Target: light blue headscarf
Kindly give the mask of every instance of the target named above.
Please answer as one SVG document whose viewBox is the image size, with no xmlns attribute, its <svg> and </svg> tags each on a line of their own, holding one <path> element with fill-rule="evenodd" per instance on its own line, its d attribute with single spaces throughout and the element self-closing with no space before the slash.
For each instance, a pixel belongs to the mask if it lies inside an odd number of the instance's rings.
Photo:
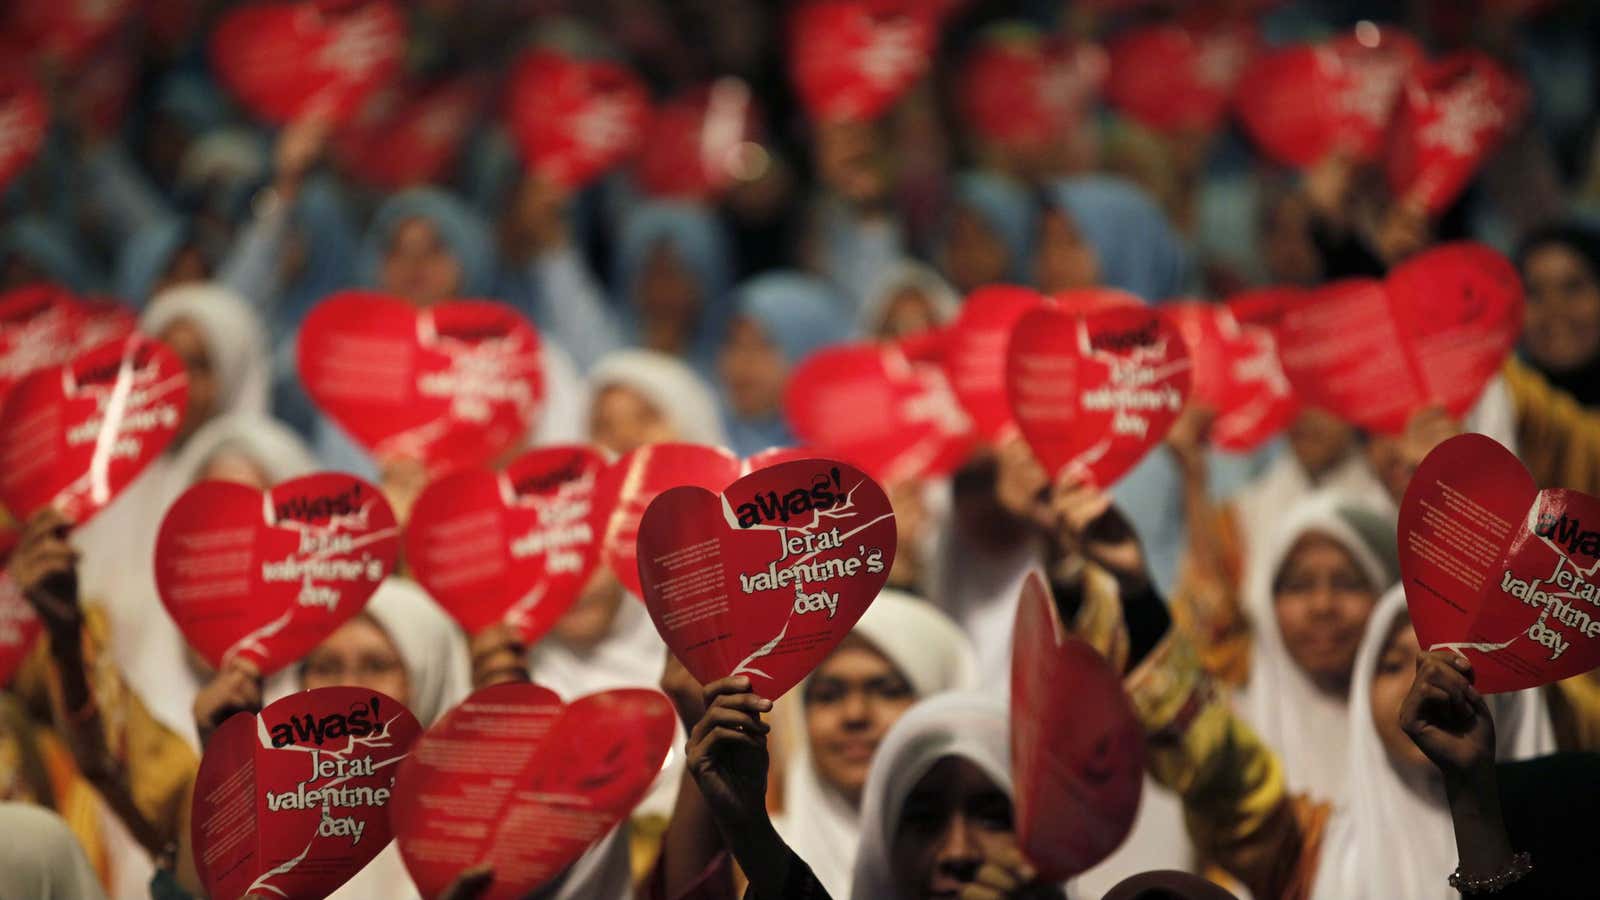
<svg viewBox="0 0 1600 900">
<path fill-rule="evenodd" d="M 977 214 L 1000 238 L 1010 252 L 1009 277 L 1015 283 L 1029 283 L 1032 279 L 1029 269 L 1037 217 L 1035 203 L 1023 185 L 1006 176 L 980 171 L 968 171 L 957 176 L 953 186 L 953 200 L 955 205 L 966 208 Z"/>
<path fill-rule="evenodd" d="M 787 363 L 794 365 L 824 346 L 851 338 L 854 323 L 843 301 L 826 282 L 816 277 L 792 270 L 779 270 L 760 275 L 745 282 L 736 291 L 736 313 L 757 323 L 766 337 L 780 348 Z"/>
<path fill-rule="evenodd" d="M 463 297 L 487 297 L 493 289 L 496 271 L 493 239 L 488 228 L 474 212 L 455 196 L 438 188 L 420 187 L 405 190 L 393 195 L 379 207 L 366 234 L 361 251 L 359 273 L 363 284 L 376 285 L 389 242 L 400 225 L 414 218 L 429 221 L 462 269 L 462 283 L 458 293 Z"/>
<path fill-rule="evenodd" d="M 12 256 L 21 257 L 46 274 L 50 280 L 80 293 L 90 291 L 97 286 L 93 270 L 78 252 L 68 232 L 50 220 L 36 216 L 21 216 L 7 225 L 0 240 L 0 259 Z"/>
<path fill-rule="evenodd" d="M 1190 273 L 1189 253 L 1157 204 L 1142 190 L 1126 179 L 1108 175 L 1086 175 L 1057 179 L 1046 188 L 1046 199 L 1067 216 L 1094 249 L 1099 263 L 1100 284 L 1127 291 L 1154 303 L 1178 296 L 1188 289 Z"/>
<path fill-rule="evenodd" d="M 621 315 L 636 329 L 639 316 L 633 302 L 644 267 L 653 249 L 661 242 L 668 242 L 680 259 L 694 274 L 702 289 L 702 313 L 690 363 L 707 372 L 725 333 L 730 311 L 728 284 L 732 268 L 727 234 L 710 208 L 690 203 L 646 202 L 629 209 L 622 220 L 616 248 L 613 286 L 622 301 Z"/>
<path fill-rule="evenodd" d="M 170 267 L 178 253 L 191 241 L 192 233 L 185 220 L 176 216 L 167 216 L 156 222 L 142 227 L 123 247 L 116 258 L 115 291 L 121 299 L 140 308 L 147 302 L 157 283 Z"/>
<path fill-rule="evenodd" d="M 736 315 L 756 323 L 766 338 L 776 346 L 788 365 L 793 366 L 822 347 L 850 339 L 854 322 L 841 297 L 824 280 L 795 271 L 780 270 L 758 276 L 742 284 L 735 292 Z M 794 438 L 780 412 L 754 419 L 741 417 L 724 405 L 724 423 L 732 449 L 743 457 L 768 448 L 793 445 Z"/>
</svg>

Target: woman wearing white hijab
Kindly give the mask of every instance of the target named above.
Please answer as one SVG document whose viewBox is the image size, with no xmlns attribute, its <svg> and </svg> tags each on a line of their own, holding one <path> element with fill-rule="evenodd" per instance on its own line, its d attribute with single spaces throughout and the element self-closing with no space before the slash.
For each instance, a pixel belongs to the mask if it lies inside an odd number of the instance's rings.
<svg viewBox="0 0 1600 900">
<path fill-rule="evenodd" d="M 1257 896 L 1306 900 L 1384 900 L 1395 897 L 1444 900 L 1457 895 L 1446 883 L 1456 852 L 1441 781 L 1399 728 L 1399 708 L 1421 653 L 1408 621 L 1403 591 L 1397 586 L 1384 596 L 1369 618 L 1355 662 L 1348 711 L 1347 795 L 1337 807 L 1293 794 L 1285 785 L 1282 762 L 1217 699 L 1181 640 L 1165 642 L 1130 678 L 1130 690 L 1150 732 L 1164 734 L 1164 741 L 1149 743 L 1151 770 L 1183 795 L 1193 838 Z M 1536 691 L 1488 697 L 1496 727 L 1496 757 L 1502 760 L 1524 759 L 1550 752 L 1554 744 L 1548 716 Z"/>
<path fill-rule="evenodd" d="M 159 523 L 167 507 L 193 483 L 209 478 L 221 478 L 263 488 L 312 472 L 315 461 L 292 431 L 273 420 L 251 414 L 217 418 L 199 430 L 165 466 L 161 480 L 145 492 L 153 506 L 148 527 L 114 536 L 126 552 L 108 557 L 86 547 L 79 572 L 84 596 L 105 606 L 114 638 L 111 649 L 118 668 L 157 719 L 198 747 L 191 707 L 202 677 L 190 663 L 186 644 L 162 605 L 155 586 L 153 555 Z"/>
<path fill-rule="evenodd" d="M 929 893 L 960 891 L 984 861 L 1017 849 L 1012 821 L 1013 793 L 1009 745 L 1009 714 L 1006 705 L 989 697 L 968 693 L 946 693 L 918 703 L 897 721 L 876 753 L 863 796 L 860 844 L 849 897 L 853 900 L 920 900 Z M 949 805 L 954 805 L 966 818 L 966 840 L 957 848 L 939 846 Z M 1040 885 L 1028 897 L 1063 896 L 1059 891 Z"/>
<path fill-rule="evenodd" d="M 106 603 L 113 616 L 114 632 L 122 635 L 118 610 L 127 600 L 143 601 L 127 591 L 128 578 L 148 573 L 155 532 L 168 504 L 189 482 L 173 470 L 183 449 L 208 422 L 237 413 L 259 416 L 265 415 L 270 380 L 264 330 L 245 300 L 231 290 L 212 283 L 178 285 L 156 295 L 140 317 L 140 330 L 166 343 L 181 360 L 189 378 L 189 400 L 177 435 L 166 451 L 146 468 L 112 503 L 74 533 L 73 541 L 83 554 L 82 584 L 85 595 Z M 192 733 L 186 712 L 179 733 Z M 152 612 L 140 604 L 131 614 L 139 617 Z"/>
<path fill-rule="evenodd" d="M 470 691 L 466 643 L 455 623 L 415 584 L 394 576 L 381 583 L 359 616 L 341 626 L 295 666 L 271 678 L 264 691 L 263 704 L 269 704 L 298 690 L 352 684 L 381 691 L 403 702 L 425 729 Z M 372 898 L 415 898 L 420 896 L 404 867 L 397 844 L 392 843 L 330 897 L 345 900 Z"/>
<path fill-rule="evenodd" d="M 773 818 L 780 835 L 810 867 L 820 882 L 835 897 L 847 897 L 861 827 L 860 784 L 839 783 L 853 777 L 836 763 L 820 766 L 816 752 L 819 742 L 839 742 L 841 727 L 822 733 L 812 728 L 812 710 L 840 704 L 833 696 L 845 683 L 864 674 L 858 661 L 849 670 L 835 671 L 829 665 L 841 657 L 841 651 L 863 651 L 882 660 L 907 684 L 891 686 L 906 694 L 901 702 L 883 704 L 898 710 L 911 703 L 943 692 L 975 688 L 976 663 L 968 640 L 952 621 L 922 600 L 898 591 L 883 590 L 852 630 L 850 638 L 799 687 L 790 721 L 796 728 L 784 771 L 783 812 Z M 871 672 L 866 685 L 849 686 L 870 692 L 881 673 Z M 846 737 L 878 737 L 849 728 Z M 832 757 L 840 755 L 824 743 L 822 752 Z M 891 728 L 893 717 L 882 725 Z"/>
<path fill-rule="evenodd" d="M 1399 700 L 1408 689 L 1421 650 L 1410 625 L 1403 591 L 1397 587 L 1386 595 L 1371 618 L 1357 660 L 1350 705 L 1350 800 L 1330 820 L 1311 897 L 1315 900 L 1378 900 L 1393 897 L 1446 900 L 1458 895 L 1446 882 L 1446 875 L 1454 869 L 1458 852 L 1440 775 L 1399 728 Z M 1551 752 L 1555 748 L 1549 722 L 1537 691 L 1494 695 L 1486 698 L 1496 724 L 1497 759 L 1525 759 Z M 1385 681 L 1404 681 L 1404 690 L 1386 689 Z"/>
<path fill-rule="evenodd" d="M 1358 507 L 1337 494 L 1321 493 L 1306 498 L 1287 512 L 1286 520 L 1251 559 L 1245 590 L 1245 612 L 1253 628 L 1249 678 L 1239 696 L 1238 711 L 1282 760 L 1291 791 L 1327 801 L 1344 797 L 1349 687 L 1354 657 L 1368 617 L 1380 597 L 1398 578 L 1393 526 L 1376 513 Z"/>
<path fill-rule="evenodd" d="M 184 434 L 191 434 L 211 418 L 234 413 L 263 414 L 267 411 L 270 387 L 269 355 L 262 323 L 242 296 L 218 283 L 189 283 L 162 291 L 152 299 L 139 319 L 139 329 L 169 344 L 190 371 L 191 406 L 196 418 Z M 197 386 L 197 373 L 210 383 Z"/>
<path fill-rule="evenodd" d="M 669 354 L 638 349 L 614 352 L 600 359 L 588 374 L 589 396 L 588 408 L 590 440 L 605 450 L 619 456 L 647 443 L 678 441 L 722 447 L 726 442 L 715 392 L 688 366 Z"/>
</svg>

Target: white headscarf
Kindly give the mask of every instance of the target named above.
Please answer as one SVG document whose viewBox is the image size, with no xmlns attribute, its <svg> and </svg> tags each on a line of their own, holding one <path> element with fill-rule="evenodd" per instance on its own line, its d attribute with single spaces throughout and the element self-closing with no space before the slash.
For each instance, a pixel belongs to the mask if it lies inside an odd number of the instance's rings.
<svg viewBox="0 0 1600 900">
<path fill-rule="evenodd" d="M 1271 542 L 1285 512 L 1307 496 L 1319 490 L 1338 494 L 1375 510 L 1386 509 L 1392 505 L 1384 487 L 1373 471 L 1364 453 L 1354 446 L 1315 482 L 1289 447 L 1282 447 L 1265 471 L 1238 490 L 1230 500 L 1244 559 L 1249 560 L 1252 552 Z"/>
<path fill-rule="evenodd" d="M 906 798 L 940 759 L 953 756 L 972 762 L 1009 796 L 1014 795 L 1009 752 L 1009 715 L 1006 705 L 990 697 L 973 693 L 946 693 L 918 702 L 895 723 L 879 746 L 871 765 L 862 798 L 861 837 L 850 896 L 854 900 L 917 900 L 900 894 L 896 887 L 889 854 Z"/>
<path fill-rule="evenodd" d="M 218 388 L 213 414 L 218 416 L 236 413 L 266 414 L 271 383 L 269 355 L 264 328 L 247 301 L 235 291 L 214 282 L 179 285 L 162 291 L 151 300 L 140 318 L 139 329 L 155 337 L 177 321 L 189 321 L 203 334 L 210 363 L 216 376 Z"/>
<path fill-rule="evenodd" d="M 394 643 L 405 667 L 410 695 L 409 709 L 424 729 L 471 692 L 471 679 L 466 639 L 456 624 L 425 591 L 408 579 L 391 575 L 380 583 L 363 610 Z M 292 665 L 270 678 L 264 691 L 263 702 L 269 704 L 301 689 L 299 667 Z"/>
<path fill-rule="evenodd" d="M 952 508 L 940 524 L 933 561 L 931 600 L 958 623 L 974 645 L 980 682 L 1004 693 L 1009 691 L 1014 622 L 1022 584 L 1030 571 L 1044 564 L 1044 543 L 1030 533 L 1012 546 L 996 551 L 979 545 L 963 530 L 961 510 Z"/>
<path fill-rule="evenodd" d="M 1283 762 L 1290 791 L 1309 794 L 1319 802 L 1343 797 L 1347 763 L 1348 714 L 1346 698 L 1332 696 L 1318 688 L 1288 653 L 1275 615 L 1273 586 L 1297 542 L 1309 533 L 1329 537 L 1350 554 L 1378 596 L 1396 581 L 1392 546 L 1382 554 L 1351 523 L 1356 516 L 1366 516 L 1392 541 L 1392 532 L 1377 514 L 1354 506 L 1339 494 L 1315 493 L 1289 511 L 1287 519 L 1249 561 L 1244 590 L 1245 611 L 1251 621 L 1253 638 L 1250 677 L 1240 696 L 1239 712 Z"/>
<path fill-rule="evenodd" d="M 585 406 L 592 411 L 594 401 L 605 388 L 615 386 L 625 387 L 636 392 L 658 410 L 671 424 L 681 441 L 716 446 L 726 445 L 727 441 L 722 425 L 716 395 L 691 368 L 673 356 L 649 350 L 629 349 L 609 354 L 598 361 L 588 375 L 589 403 Z"/>
<path fill-rule="evenodd" d="M 589 430 L 586 413 L 584 382 L 570 354 L 550 336 L 542 333 L 540 337 L 541 359 L 544 393 L 543 403 L 530 442 L 533 446 L 565 445 L 583 443 Z"/>
<path fill-rule="evenodd" d="M 224 448 L 239 452 L 260 467 L 274 484 L 310 473 L 314 467 L 311 455 L 293 433 L 276 421 L 251 414 L 216 418 L 191 436 L 176 456 L 161 459 L 107 509 L 72 536 L 83 555 L 79 570 L 81 596 L 105 609 L 113 638 L 110 649 L 117 667 L 154 717 L 198 748 L 191 706 L 202 681 L 186 661 L 187 645 L 159 598 L 154 579 L 154 551 L 159 525 L 168 507 L 200 476 L 208 463 Z"/>
<path fill-rule="evenodd" d="M 800 701 L 791 706 L 795 740 L 785 770 L 784 811 L 773 822 L 783 839 L 809 866 L 831 896 L 847 896 L 860 837 L 860 813 L 838 791 L 824 782 L 814 766 L 804 723 L 804 687 L 795 695 Z M 976 688 L 976 664 L 970 643 L 954 622 L 922 600 L 894 589 L 883 590 L 850 632 L 871 644 L 906 678 L 919 700 L 939 693 Z"/>
<path fill-rule="evenodd" d="M 899 294 L 907 290 L 916 290 L 928 300 L 936 323 L 943 324 L 954 318 L 959 312 L 961 299 L 952 286 L 931 267 L 911 259 L 904 259 L 881 272 L 866 295 L 859 313 L 859 326 L 861 331 L 869 336 L 877 335 L 892 302 Z"/>
<path fill-rule="evenodd" d="M 61 817 L 46 808 L 24 803 L 0 803 L 0 832 L 7 836 L 0 843 L 0 896 L 41 900 L 104 900 L 105 894 L 77 839 Z"/>
<path fill-rule="evenodd" d="M 1394 768 L 1373 723 L 1371 693 L 1375 669 L 1395 625 L 1406 613 L 1404 592 L 1398 586 L 1385 595 L 1371 617 L 1356 662 L 1349 705 L 1350 773 L 1347 802 L 1334 812 L 1322 846 L 1312 896 L 1316 900 L 1385 900 L 1402 897 L 1412 900 L 1454 900 L 1458 896 L 1445 879 L 1458 863 L 1453 828 L 1440 780 L 1434 776 L 1420 782 Z M 1552 752 L 1553 737 L 1543 701 L 1536 691 L 1493 695 L 1487 698 L 1495 720 L 1498 760 L 1516 760 Z"/>
</svg>

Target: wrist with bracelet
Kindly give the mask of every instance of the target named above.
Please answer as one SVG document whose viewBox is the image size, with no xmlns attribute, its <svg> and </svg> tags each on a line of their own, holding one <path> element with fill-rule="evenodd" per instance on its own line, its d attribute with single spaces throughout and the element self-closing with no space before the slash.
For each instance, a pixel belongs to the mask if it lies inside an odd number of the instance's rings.
<svg viewBox="0 0 1600 900">
<path fill-rule="evenodd" d="M 1507 866 L 1497 873 L 1485 876 L 1471 877 L 1463 874 L 1460 865 L 1448 878 L 1449 886 L 1465 895 L 1493 895 L 1518 882 L 1531 873 L 1533 866 L 1530 852 L 1523 851 L 1515 854 Z"/>
</svg>

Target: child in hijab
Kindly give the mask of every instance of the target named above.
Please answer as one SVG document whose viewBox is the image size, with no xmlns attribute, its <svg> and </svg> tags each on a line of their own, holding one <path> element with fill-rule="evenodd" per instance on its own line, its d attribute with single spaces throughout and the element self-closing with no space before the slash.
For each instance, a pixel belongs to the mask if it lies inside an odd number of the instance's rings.
<svg viewBox="0 0 1600 900">
<path fill-rule="evenodd" d="M 789 446 L 795 441 L 783 417 L 782 400 L 790 372 L 813 352 L 846 339 L 851 331 L 847 312 L 833 291 L 821 280 L 795 272 L 776 271 L 753 278 L 736 289 L 735 314 L 718 359 L 725 400 L 724 421 L 732 451 L 746 457 L 767 448 Z"/>
<path fill-rule="evenodd" d="M 862 796 L 872 758 L 887 732 L 912 703 L 939 693 L 975 687 L 975 668 L 969 643 L 953 622 L 916 597 L 888 589 L 880 594 L 845 639 L 780 706 L 789 711 L 780 728 L 792 743 L 783 759 L 782 810 L 772 821 L 787 845 L 805 861 L 831 896 L 848 897 L 855 852 L 860 840 Z M 696 788 L 685 781 L 650 887 L 650 897 L 682 899 L 732 895 L 729 861 Z M 670 661 L 662 684 L 678 706 L 685 728 L 692 728 L 704 713 L 700 685 Z M 687 872 L 695 876 L 688 884 L 682 876 Z"/>
<path fill-rule="evenodd" d="M 1032 282 L 1031 266 L 1037 217 L 1034 201 L 1024 186 L 1004 175 L 980 171 L 970 171 L 959 174 L 954 182 L 950 213 L 936 261 L 959 292 L 964 295 L 982 286 L 1000 283 L 1028 284 Z"/>
</svg>

